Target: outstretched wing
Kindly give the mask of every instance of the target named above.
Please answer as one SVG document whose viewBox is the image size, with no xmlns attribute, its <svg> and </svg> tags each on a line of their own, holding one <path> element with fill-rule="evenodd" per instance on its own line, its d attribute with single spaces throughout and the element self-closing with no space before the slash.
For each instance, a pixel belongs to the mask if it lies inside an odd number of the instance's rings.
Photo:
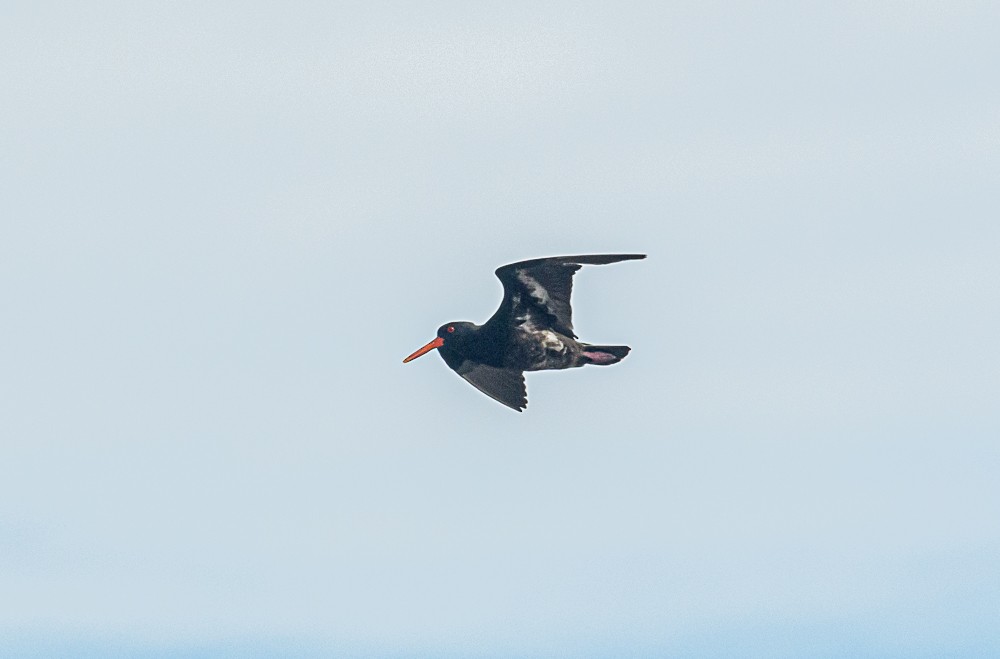
<svg viewBox="0 0 1000 659">
<path fill-rule="evenodd" d="M 439 353 L 449 367 L 480 391 L 501 403 L 517 411 L 522 411 L 527 405 L 525 379 L 521 370 L 486 365 L 467 359 L 443 346 Z"/>
<path fill-rule="evenodd" d="M 575 338 L 572 321 L 571 299 L 573 276 L 584 264 L 598 265 L 645 258 L 643 254 L 615 254 L 611 255 L 586 255 L 543 258 L 524 261 L 502 266 L 495 271 L 504 287 L 504 298 L 499 309 L 486 325 L 506 325 L 516 318 L 529 318 L 560 333 Z"/>
<path fill-rule="evenodd" d="M 471 384 L 485 394 L 516 411 L 523 411 L 527 404 L 525 380 L 522 372 L 518 370 L 488 366 L 469 361 L 467 361 L 455 371 Z"/>
<path fill-rule="evenodd" d="M 489 366 L 466 360 L 454 370 L 467 381 L 483 393 L 514 410 L 521 412 L 527 405 L 525 380 L 522 372 L 518 370 Z"/>
</svg>

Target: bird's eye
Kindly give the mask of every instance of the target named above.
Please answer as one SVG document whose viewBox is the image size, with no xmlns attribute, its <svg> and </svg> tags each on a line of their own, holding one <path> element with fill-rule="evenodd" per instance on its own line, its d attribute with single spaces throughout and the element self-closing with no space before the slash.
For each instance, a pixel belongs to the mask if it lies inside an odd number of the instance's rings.
<svg viewBox="0 0 1000 659">
<path fill-rule="evenodd" d="M 454 326 L 448 326 L 446 329 L 447 332 L 452 333 L 456 330 L 455 329 Z"/>
</svg>

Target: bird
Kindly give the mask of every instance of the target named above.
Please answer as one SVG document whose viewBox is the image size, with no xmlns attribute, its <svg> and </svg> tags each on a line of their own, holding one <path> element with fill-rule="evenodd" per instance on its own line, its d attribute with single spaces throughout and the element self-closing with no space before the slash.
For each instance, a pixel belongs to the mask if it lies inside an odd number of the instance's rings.
<svg viewBox="0 0 1000 659">
<path fill-rule="evenodd" d="M 447 322 L 440 327 L 435 338 L 405 358 L 404 364 L 436 349 L 449 367 L 483 393 L 511 409 L 521 412 L 528 406 L 524 372 L 573 368 L 590 364 L 606 366 L 620 362 L 632 349 L 626 345 L 593 345 L 579 341 L 574 331 L 570 299 L 574 274 L 585 265 L 601 265 L 646 258 L 646 254 L 603 254 L 537 258 L 501 266 L 494 272 L 503 285 L 503 299 L 497 311 L 482 325 L 464 321 Z"/>
</svg>

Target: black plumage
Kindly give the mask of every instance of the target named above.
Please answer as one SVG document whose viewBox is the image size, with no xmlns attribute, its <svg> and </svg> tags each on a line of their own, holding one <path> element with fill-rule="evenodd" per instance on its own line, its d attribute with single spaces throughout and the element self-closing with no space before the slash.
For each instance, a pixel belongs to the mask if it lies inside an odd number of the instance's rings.
<svg viewBox="0 0 1000 659">
<path fill-rule="evenodd" d="M 571 302 L 573 275 L 584 265 L 600 265 L 645 258 L 642 254 L 568 256 L 533 259 L 503 266 L 494 271 L 504 287 L 503 300 L 494 315 L 482 325 L 466 322 L 447 323 L 439 328 L 435 339 L 404 359 L 404 364 L 436 348 L 448 365 L 471 384 L 487 395 L 515 410 L 522 411 L 527 405 L 523 371 L 573 368 L 588 364 L 607 365 L 621 361 L 631 349 L 627 346 L 599 346 L 579 342 L 573 328 Z"/>
</svg>

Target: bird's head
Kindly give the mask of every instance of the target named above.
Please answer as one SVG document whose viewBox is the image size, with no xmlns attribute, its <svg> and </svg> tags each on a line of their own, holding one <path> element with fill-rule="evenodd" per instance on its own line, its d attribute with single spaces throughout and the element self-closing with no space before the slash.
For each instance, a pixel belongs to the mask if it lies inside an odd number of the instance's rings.
<svg viewBox="0 0 1000 659">
<path fill-rule="evenodd" d="M 456 348 L 460 346 L 474 334 L 478 326 L 470 322 L 458 321 L 444 324 L 438 329 L 436 338 L 407 357 L 403 360 L 404 364 L 437 348 L 446 347 Z"/>
</svg>

